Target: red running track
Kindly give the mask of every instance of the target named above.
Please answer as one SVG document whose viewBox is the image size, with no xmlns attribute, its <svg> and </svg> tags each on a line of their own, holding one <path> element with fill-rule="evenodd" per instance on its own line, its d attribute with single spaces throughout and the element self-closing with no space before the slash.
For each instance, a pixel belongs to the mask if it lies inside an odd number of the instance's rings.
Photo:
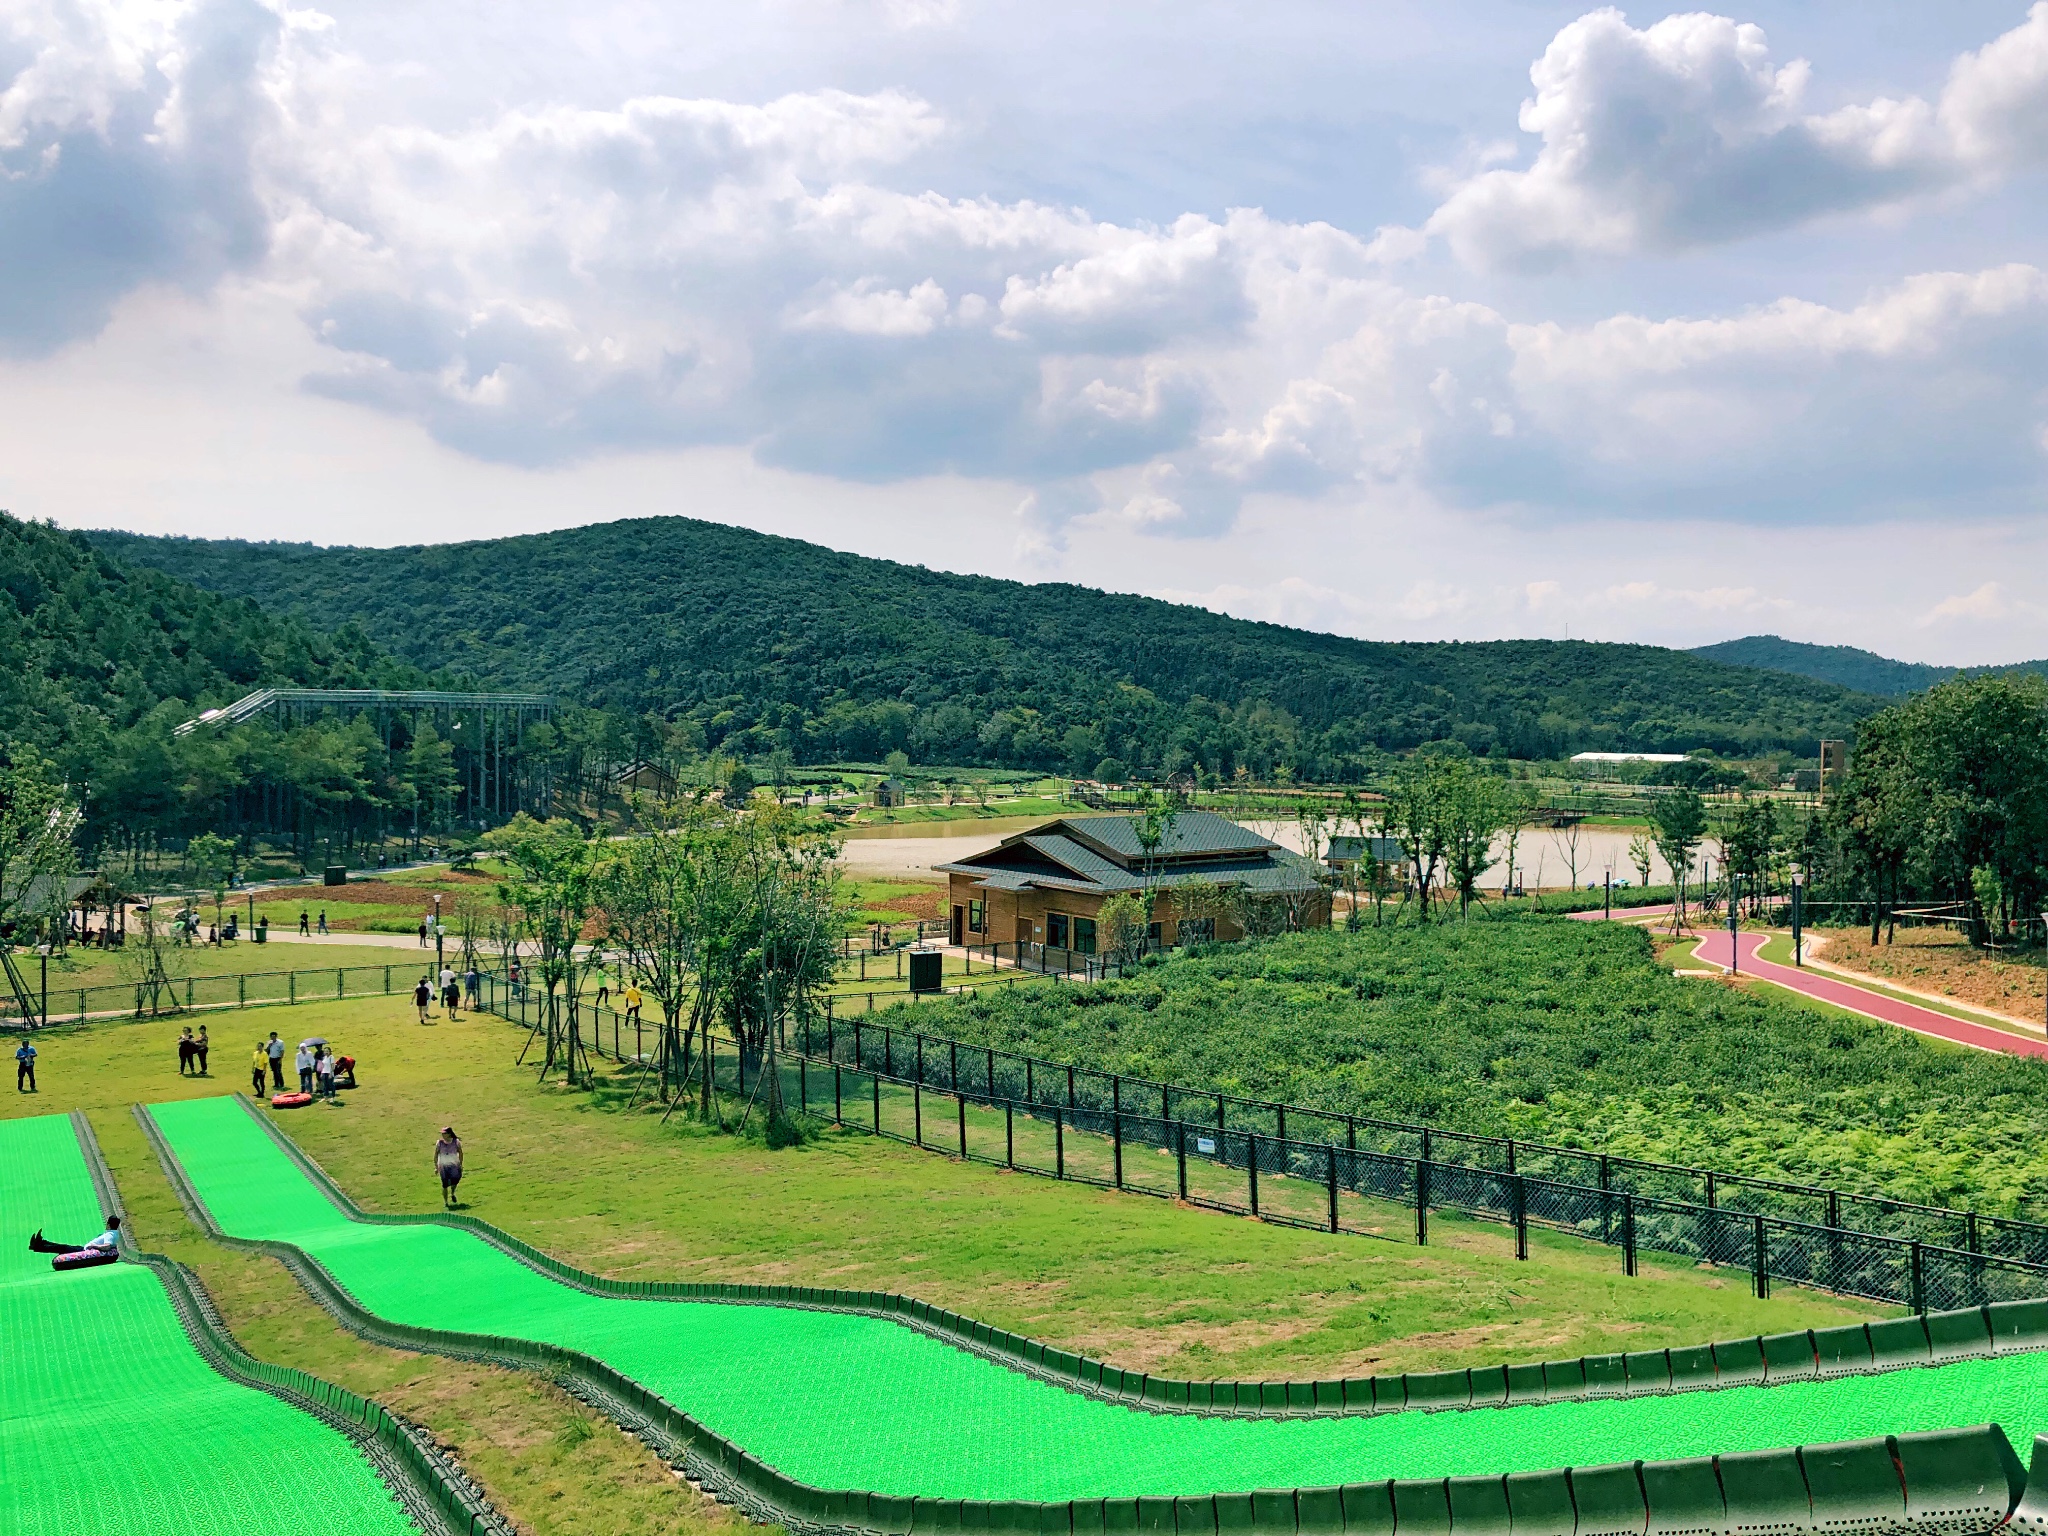
<svg viewBox="0 0 2048 1536">
<path fill-rule="evenodd" d="M 1771 934 L 1743 933 L 1739 973 L 1756 976 L 1805 995 L 1914 1032 L 1981 1049 L 2048 1058 L 2048 1040 L 2038 1041 L 1973 1023 L 1859 987 L 1826 974 L 1760 960 L 1757 953 Z M 1707 930 L 1700 939 L 1694 953 L 1703 962 L 1728 970 L 1731 955 L 1730 936 L 1725 930 Z"/>
</svg>

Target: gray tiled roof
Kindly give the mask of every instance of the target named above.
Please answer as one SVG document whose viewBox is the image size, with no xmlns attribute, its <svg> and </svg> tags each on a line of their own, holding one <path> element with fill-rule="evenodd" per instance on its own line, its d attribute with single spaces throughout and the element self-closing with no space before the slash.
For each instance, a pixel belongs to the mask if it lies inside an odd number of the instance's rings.
<svg viewBox="0 0 2048 1536">
<path fill-rule="evenodd" d="M 1011 891 L 1035 888 L 1107 893 L 1143 889 L 1147 883 L 1142 873 L 1125 869 L 1073 839 L 1057 833 L 1027 833 L 969 860 L 933 866 L 938 872 L 971 875 L 986 888 Z M 1268 893 L 1306 890 L 1316 885 L 1316 866 L 1304 857 L 1261 839 L 1268 853 L 1262 860 L 1236 857 L 1190 860 L 1161 870 L 1152 884 L 1168 888 L 1202 879 Z M 1051 873 L 1032 861 L 1029 867 L 1005 866 L 1004 851 L 1023 846 L 1072 874 Z"/>
<path fill-rule="evenodd" d="M 1214 812 L 1193 809 L 1179 811 L 1157 851 L 1161 856 L 1186 857 L 1209 853 L 1249 853 L 1278 847 L 1270 840 Z M 1143 817 L 1128 815 L 1099 815 L 1064 819 L 1064 826 L 1126 859 L 1141 859 L 1147 856 L 1137 834 Z"/>
</svg>

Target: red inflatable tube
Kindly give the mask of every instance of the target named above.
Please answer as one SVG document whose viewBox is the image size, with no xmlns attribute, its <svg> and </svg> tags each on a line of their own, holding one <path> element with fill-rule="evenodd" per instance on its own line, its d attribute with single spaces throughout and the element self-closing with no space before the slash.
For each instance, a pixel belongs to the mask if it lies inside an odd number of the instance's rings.
<svg viewBox="0 0 2048 1536">
<path fill-rule="evenodd" d="M 110 1249 L 85 1249 L 59 1254 L 51 1259 L 52 1270 L 63 1271 L 101 1266 L 118 1262 L 119 1256 L 117 1251 Z"/>
<path fill-rule="evenodd" d="M 272 1108 L 282 1109 L 302 1107 L 313 1102 L 313 1096 L 300 1090 L 273 1095 L 270 1101 Z"/>
</svg>

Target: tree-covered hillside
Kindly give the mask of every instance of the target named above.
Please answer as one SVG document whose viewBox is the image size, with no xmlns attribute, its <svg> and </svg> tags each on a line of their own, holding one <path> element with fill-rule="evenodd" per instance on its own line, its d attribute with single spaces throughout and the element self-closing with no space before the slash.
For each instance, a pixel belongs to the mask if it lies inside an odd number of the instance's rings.
<svg viewBox="0 0 2048 1536">
<path fill-rule="evenodd" d="M 272 615 L 244 597 L 220 594 L 147 567 L 127 568 L 96 550 L 82 535 L 0 516 L 0 741 L 27 744 L 52 757 L 77 781 L 99 775 L 118 736 L 154 715 L 187 717 L 199 704 L 223 702 L 263 684 L 332 687 L 388 686 L 415 673 L 382 653 L 352 624 L 321 635 L 299 619 Z"/>
<path fill-rule="evenodd" d="M 1067 585 L 1033 585 L 935 572 L 693 520 L 661 517 L 467 544 L 378 550 L 92 534 L 103 551 L 328 627 L 353 622 L 404 659 L 470 674 L 486 685 L 546 688 L 587 703 L 688 725 L 708 745 L 745 756 L 785 747 L 801 759 L 874 758 L 900 747 L 919 760 L 1093 770 L 1105 756 L 1138 768 L 1351 777 L 1378 752 L 1454 737 L 1476 750 L 1539 758 L 1590 748 L 1810 752 L 1821 735 L 1846 735 L 1874 701 L 1824 683 L 1742 668 L 1656 647 L 1532 641 L 1416 644 L 1366 642 L 1223 617 L 1205 610 Z"/>
<path fill-rule="evenodd" d="M 1817 645 L 1787 640 L 1774 635 L 1757 635 L 1695 648 L 1691 654 L 1739 666 L 1770 670 L 1832 683 L 1867 694 L 1902 697 L 1930 688 L 1961 673 L 1972 675 L 2009 671 L 2024 671 L 2048 675 L 2048 659 L 2001 666 L 1957 668 L 1898 661 L 1855 647 Z"/>
</svg>

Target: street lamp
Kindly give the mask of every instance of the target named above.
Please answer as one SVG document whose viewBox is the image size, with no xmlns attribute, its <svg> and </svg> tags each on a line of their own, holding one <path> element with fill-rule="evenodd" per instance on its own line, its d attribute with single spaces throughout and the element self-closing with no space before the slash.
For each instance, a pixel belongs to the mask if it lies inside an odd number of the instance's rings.
<svg viewBox="0 0 2048 1536">
<path fill-rule="evenodd" d="M 1791 883 L 1791 919 L 1794 947 L 1795 967 L 1803 967 L 1803 912 L 1804 886 L 1801 869 L 1795 865 L 1792 870 Z"/>
<path fill-rule="evenodd" d="M 444 968 L 443 945 L 443 928 L 440 917 L 442 896 L 439 892 L 432 895 L 434 911 L 433 918 L 433 926 L 435 941 L 437 986 L 440 971 Z"/>
<path fill-rule="evenodd" d="M 1729 898 L 1727 922 L 1731 943 L 1731 975 L 1739 975 L 1738 927 L 1739 923 L 1739 878 L 1731 873 L 1729 877 Z"/>
<path fill-rule="evenodd" d="M 1611 868 L 1605 869 L 1603 879 L 1604 903 L 1603 918 L 1611 922 L 1612 873 Z"/>
</svg>

